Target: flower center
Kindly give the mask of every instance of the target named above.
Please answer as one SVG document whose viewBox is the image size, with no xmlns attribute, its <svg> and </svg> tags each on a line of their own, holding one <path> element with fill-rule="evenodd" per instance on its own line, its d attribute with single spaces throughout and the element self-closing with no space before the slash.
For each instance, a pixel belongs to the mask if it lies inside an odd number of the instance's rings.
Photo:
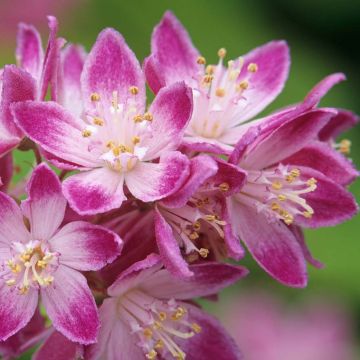
<svg viewBox="0 0 360 360">
<path fill-rule="evenodd" d="M 53 283 L 54 278 L 52 275 L 58 267 L 58 262 L 59 254 L 51 252 L 45 243 L 35 240 L 25 244 L 18 242 L 14 243 L 12 251 L 15 255 L 6 261 L 1 266 L 1 270 L 0 277 L 8 286 L 16 288 L 21 295 L 27 294 L 31 287 L 37 289 L 40 287 L 45 287 Z"/>
<path fill-rule="evenodd" d="M 133 333 L 137 334 L 140 340 L 139 344 L 143 350 L 147 359 L 156 359 L 158 355 L 165 358 L 168 353 L 175 359 L 180 360 L 184 360 L 186 355 L 176 342 L 178 340 L 185 340 L 192 337 L 201 331 L 201 327 L 197 324 L 188 322 L 187 309 L 183 305 L 179 305 L 175 300 L 161 301 L 150 296 L 139 290 L 132 290 L 124 295 L 120 298 L 118 310 L 120 316 L 130 327 Z"/>
<path fill-rule="evenodd" d="M 290 170 L 289 167 L 280 164 L 277 168 L 261 171 L 248 171 L 248 181 L 240 193 L 236 195 L 237 200 L 244 203 L 255 206 L 258 211 L 265 211 L 269 216 L 269 221 L 275 217 L 284 221 L 287 225 L 291 225 L 294 221 L 294 217 L 299 215 L 310 219 L 315 212 L 302 196 L 306 194 L 315 191 L 317 187 L 315 178 L 310 178 L 302 181 L 300 170 L 295 168 Z"/>
</svg>

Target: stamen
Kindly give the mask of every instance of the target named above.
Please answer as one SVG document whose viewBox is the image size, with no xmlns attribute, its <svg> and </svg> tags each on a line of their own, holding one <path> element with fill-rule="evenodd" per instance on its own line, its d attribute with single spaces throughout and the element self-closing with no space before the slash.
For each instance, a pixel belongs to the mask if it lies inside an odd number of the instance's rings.
<svg viewBox="0 0 360 360">
<path fill-rule="evenodd" d="M 96 102 L 100 101 L 100 95 L 97 93 L 92 93 L 90 96 L 90 98 L 92 102 Z"/>
<path fill-rule="evenodd" d="M 144 119 L 147 121 L 151 122 L 153 120 L 153 116 L 150 112 L 146 112 L 144 115 Z"/>
<path fill-rule="evenodd" d="M 241 81 L 237 86 L 237 90 L 239 91 L 248 89 L 249 86 L 249 82 L 245 80 Z"/>
<path fill-rule="evenodd" d="M 229 191 L 230 187 L 228 183 L 224 182 L 225 183 L 221 183 L 219 186 L 219 188 L 222 192 L 226 192 Z"/>
<path fill-rule="evenodd" d="M 255 63 L 250 63 L 247 68 L 248 71 L 254 73 L 258 71 L 258 65 Z"/>
<path fill-rule="evenodd" d="M 220 97 L 224 97 L 225 95 L 225 89 L 223 88 L 217 88 L 215 92 L 216 96 Z"/>
<path fill-rule="evenodd" d="M 206 64 L 206 60 L 203 56 L 199 56 L 197 59 L 197 63 L 201 65 L 202 65 Z"/>
<path fill-rule="evenodd" d="M 148 353 L 146 354 L 146 358 L 150 360 L 152 360 L 156 359 L 157 356 L 157 352 L 153 349 Z"/>
<path fill-rule="evenodd" d="M 137 95 L 139 92 L 139 90 L 137 86 L 132 86 L 129 88 L 129 92 L 133 95 Z"/>
<path fill-rule="evenodd" d="M 86 138 L 91 136 L 92 134 L 92 132 L 88 129 L 84 129 L 82 132 L 82 136 Z"/>
<path fill-rule="evenodd" d="M 144 119 L 142 115 L 140 114 L 138 114 L 134 116 L 133 119 L 135 123 L 138 123 L 143 121 Z"/>
<path fill-rule="evenodd" d="M 344 139 L 340 141 L 339 147 L 339 151 L 344 154 L 350 154 L 351 146 L 351 141 L 347 139 Z"/>
<path fill-rule="evenodd" d="M 103 126 L 104 124 L 104 120 L 98 117 L 95 117 L 93 121 L 94 124 L 99 126 Z"/>
<path fill-rule="evenodd" d="M 132 139 L 132 143 L 135 145 L 139 143 L 140 141 L 140 137 L 138 136 L 134 136 Z"/>
<path fill-rule="evenodd" d="M 200 256 L 203 258 L 207 258 L 208 254 L 209 254 L 209 250 L 205 248 L 201 248 L 199 251 Z"/>
<path fill-rule="evenodd" d="M 227 53 L 225 48 L 220 48 L 218 51 L 218 55 L 220 58 L 224 58 L 226 56 L 226 52 Z"/>
<path fill-rule="evenodd" d="M 205 74 L 212 75 L 214 72 L 214 66 L 212 65 L 208 65 L 206 68 L 205 72 L 207 73 Z"/>
</svg>

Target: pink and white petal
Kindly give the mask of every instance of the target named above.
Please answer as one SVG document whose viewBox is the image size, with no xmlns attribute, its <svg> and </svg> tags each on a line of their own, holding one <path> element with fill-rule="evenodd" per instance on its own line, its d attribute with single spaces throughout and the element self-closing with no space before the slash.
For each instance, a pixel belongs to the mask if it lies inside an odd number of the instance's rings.
<svg viewBox="0 0 360 360">
<path fill-rule="evenodd" d="M 161 69 L 161 65 L 154 55 L 151 55 L 146 58 L 145 59 L 143 63 L 143 70 L 148 84 L 153 93 L 157 93 L 162 87 L 166 86 L 166 81 L 164 76 L 162 73 Z"/>
<path fill-rule="evenodd" d="M 192 337 L 185 340 L 180 340 L 178 343 L 186 354 L 186 359 L 191 360 L 206 360 L 210 359 L 225 360 L 239 360 L 244 359 L 234 340 L 227 332 L 220 322 L 215 318 L 196 306 L 188 304 L 184 304 L 184 306 L 188 311 L 188 318 L 189 322 L 198 324 L 201 328 L 201 332 Z"/>
<path fill-rule="evenodd" d="M 8 65 L 4 68 L 2 83 L 3 88 L 1 96 L 1 110 L 0 118 L 2 127 L 4 127 L 11 136 L 21 139 L 23 136 L 22 132 L 15 123 L 11 112 L 10 105 L 16 102 L 30 100 L 34 100 L 36 96 L 36 85 L 34 80 L 30 75 L 30 74 L 14 65 Z"/>
<path fill-rule="evenodd" d="M 54 275 L 54 281 L 52 285 L 40 289 L 41 293 L 42 301 L 49 317 L 52 321 L 54 328 L 64 335 L 70 340 L 76 342 L 87 345 L 96 342 L 97 335 L 100 326 L 96 304 L 93 296 L 89 288 L 85 277 L 79 272 L 62 265 L 60 265 Z"/>
<path fill-rule="evenodd" d="M 205 262 L 205 263 L 190 265 L 189 270 L 194 273 L 192 276 L 184 279 L 175 278 L 170 272 L 165 269 L 159 270 L 152 274 L 151 278 L 147 279 L 137 286 L 156 298 L 168 299 L 173 298 L 181 300 L 188 300 L 194 298 L 212 295 L 233 284 L 244 277 L 248 274 L 248 270 L 244 267 L 221 263 L 213 262 Z"/>
<path fill-rule="evenodd" d="M 232 152 L 233 148 L 232 146 L 223 143 L 216 139 L 205 138 L 198 136 L 187 136 L 185 135 L 183 139 L 182 144 L 187 150 L 198 152 L 204 152 L 222 155 L 228 155 Z"/>
<path fill-rule="evenodd" d="M 15 137 L 11 134 L 10 134 L 6 131 L 0 123 L 0 156 L 2 156 L 10 151 L 18 145 L 20 144 L 21 138 L 15 136 Z"/>
<path fill-rule="evenodd" d="M 233 199 L 232 210 L 232 224 L 236 233 L 245 244 L 254 258 L 263 269 L 271 276 L 282 284 L 293 287 L 305 287 L 307 283 L 307 273 L 305 259 L 301 248 L 296 238 L 289 228 L 284 223 L 279 220 L 275 219 L 271 222 L 261 213 L 249 206 L 244 205 Z"/>
<path fill-rule="evenodd" d="M 169 196 L 162 200 L 162 204 L 167 207 L 174 208 L 178 208 L 184 206 L 195 192 L 197 191 L 199 187 L 205 183 L 209 178 L 216 174 L 218 167 L 216 161 L 212 158 L 206 155 L 200 155 L 195 157 L 190 160 L 190 174 L 188 178 L 182 187 L 175 193 Z"/>
<path fill-rule="evenodd" d="M 334 111 L 330 109 L 321 109 L 317 110 L 313 110 L 292 119 L 281 125 L 268 134 L 265 138 L 263 138 L 248 148 L 248 151 L 241 162 L 241 166 L 247 169 L 262 169 L 277 163 L 300 150 L 316 138 L 319 131 L 327 124 L 331 117 L 335 115 Z"/>
<path fill-rule="evenodd" d="M 164 15 L 160 23 L 155 27 L 152 35 L 151 44 L 152 55 L 154 55 L 159 64 L 158 70 L 160 70 L 160 74 L 157 75 L 164 78 L 166 85 L 183 80 L 187 82 L 192 81 L 201 68 L 197 63 L 197 59 L 199 55 L 198 51 L 193 45 L 189 35 L 183 26 L 175 16 L 168 10 Z M 151 77 L 147 79 L 151 87 L 155 87 L 150 84 L 152 79 Z"/>
<path fill-rule="evenodd" d="M 13 171 L 13 157 L 11 153 L 9 153 L 4 156 L 0 158 L 0 182 L 1 180 L 0 191 L 1 191 L 7 192 L 6 191 L 12 179 Z"/>
<path fill-rule="evenodd" d="M 59 331 L 54 330 L 32 357 L 32 360 L 72 360 L 79 359 L 83 358 L 84 351 L 82 346 L 74 342 L 72 342 L 61 334 Z"/>
<path fill-rule="evenodd" d="M 16 54 L 16 59 L 18 66 L 26 71 L 31 74 L 34 79 L 39 80 L 42 68 L 44 55 L 40 35 L 36 29 L 36 28 L 28 24 L 20 23 L 18 27 L 17 41 Z"/>
<path fill-rule="evenodd" d="M 135 55 L 118 32 L 109 28 L 102 31 L 98 37 L 85 62 L 84 69 L 81 78 L 83 97 L 84 102 L 89 106 L 92 106 L 90 97 L 92 93 L 98 93 L 105 108 L 110 107 L 114 91 L 116 91 L 122 104 L 126 104 L 131 98 L 136 104 L 139 114 L 143 111 L 145 104 L 145 82 L 140 65 Z M 135 96 L 130 93 L 129 88 L 135 85 L 138 89 L 138 94 Z"/>
<path fill-rule="evenodd" d="M 138 162 L 134 169 L 125 174 L 125 181 L 129 190 L 136 198 L 146 202 L 159 200 L 175 193 L 184 183 L 188 177 L 190 172 L 190 162 L 188 158 L 179 152 L 170 152 L 161 157 L 159 163 Z"/>
<path fill-rule="evenodd" d="M 70 176 L 63 183 L 63 192 L 71 207 L 81 215 L 92 215 L 105 212 L 120 207 L 122 203 L 126 198 L 123 191 L 124 179 L 123 175 L 105 167 L 102 167 Z"/>
<path fill-rule="evenodd" d="M 327 141 L 336 139 L 339 135 L 355 126 L 359 121 L 359 116 L 350 111 L 341 109 L 336 109 L 338 112 L 336 116 L 332 117 L 330 121 L 324 127 L 319 133 L 319 139 L 322 141 Z"/>
<path fill-rule="evenodd" d="M 184 82 L 178 82 L 160 90 L 148 111 L 154 116 L 151 125 L 152 138 L 146 138 L 141 142 L 141 146 L 148 148 L 144 158 L 145 161 L 152 160 L 160 157 L 160 155 L 166 151 L 176 150 L 181 143 L 185 129 L 191 117 L 193 104 L 192 101 L 192 92 L 190 88 L 186 86 Z"/>
<path fill-rule="evenodd" d="M 4 341 L 27 325 L 33 316 L 38 304 L 38 291 L 31 288 L 26 295 L 21 295 L 16 288 L 6 285 L 5 282 L 1 281 L 0 286 L 0 341 Z"/>
<path fill-rule="evenodd" d="M 320 172 L 335 182 L 341 185 L 347 185 L 354 181 L 358 176 L 359 174 L 353 163 L 326 143 L 318 141 L 314 141 L 299 151 L 288 158 L 281 161 L 284 164 L 297 165 L 312 168 Z"/>
<path fill-rule="evenodd" d="M 66 206 L 66 200 L 62 193 L 61 184 L 60 180 L 53 170 L 51 170 L 47 164 L 43 163 L 35 168 L 27 185 L 26 189 L 28 196 L 27 200 L 24 200 L 21 205 L 22 210 L 25 216 L 29 219 L 32 237 L 35 239 L 49 240 L 57 230 L 61 224 L 64 218 Z"/>
<path fill-rule="evenodd" d="M 116 259 L 120 254 L 122 246 L 122 241 L 118 235 L 111 231 L 101 226 L 92 224 L 84 221 L 77 221 L 66 224 L 50 241 L 52 249 L 61 254 L 60 263 L 74 269 L 82 271 L 99 270 Z"/>
<path fill-rule="evenodd" d="M 62 170 L 66 170 L 70 171 L 79 169 L 79 165 L 67 161 L 62 159 L 47 151 L 42 148 L 39 149 L 39 150 L 42 156 L 49 162 L 56 167 Z M 89 170 L 89 168 L 81 168 L 81 170 Z"/>
<path fill-rule="evenodd" d="M 249 125 L 253 126 L 255 122 L 253 121 L 249 123 L 248 122 L 245 126 L 244 124 L 230 128 L 226 128 L 224 132 L 218 139 L 219 142 L 229 145 L 233 145 L 232 146 L 236 145 L 241 138 L 246 132 L 248 128 Z"/>
<path fill-rule="evenodd" d="M 296 216 L 295 220 L 298 225 L 306 227 L 314 228 L 326 226 L 332 226 L 337 225 L 350 219 L 358 213 L 358 206 L 353 195 L 342 186 L 336 183 L 321 173 L 313 169 L 306 167 L 298 167 L 301 172 L 302 179 L 308 179 L 313 178 L 317 180 L 315 191 L 302 195 L 308 204 L 314 211 L 313 216 L 309 219 L 302 216 Z"/>
<path fill-rule="evenodd" d="M 244 95 L 246 99 L 246 104 L 242 110 L 240 116 L 236 120 L 240 122 L 250 119 L 260 112 L 277 97 L 282 90 L 284 86 L 288 76 L 290 64 L 290 58 L 289 49 L 285 41 L 273 41 L 253 50 L 244 56 L 243 70 L 239 77 L 238 82 L 248 77 L 247 69 L 250 63 L 255 63 L 258 67 L 258 71 L 251 73 L 249 82 L 250 84 L 249 88 L 245 91 Z"/>
<path fill-rule="evenodd" d="M 23 215 L 19 207 L 15 201 L 11 197 L 7 195 L 0 191 L 0 243 L 1 243 L 10 247 L 13 242 L 22 242 L 26 243 L 30 238 L 30 234 L 26 228 L 23 219 Z"/>
<path fill-rule="evenodd" d="M 60 158 L 78 165 L 80 167 L 95 167 L 99 164 L 97 157 L 89 151 L 89 139 L 82 136 L 82 132 L 86 125 L 82 121 L 75 118 L 61 106 L 54 102 L 48 102 L 26 101 L 28 102 L 17 103 L 12 106 L 12 111 L 16 122 L 29 138 L 40 145 L 44 149 Z"/>
<path fill-rule="evenodd" d="M 161 259 L 167 270 L 177 278 L 185 278 L 190 277 L 194 274 L 189 270 L 189 266 L 184 259 L 180 251 L 179 245 L 173 234 L 173 231 L 171 227 L 166 221 L 157 208 L 155 210 L 155 229 L 156 239 Z"/>
</svg>

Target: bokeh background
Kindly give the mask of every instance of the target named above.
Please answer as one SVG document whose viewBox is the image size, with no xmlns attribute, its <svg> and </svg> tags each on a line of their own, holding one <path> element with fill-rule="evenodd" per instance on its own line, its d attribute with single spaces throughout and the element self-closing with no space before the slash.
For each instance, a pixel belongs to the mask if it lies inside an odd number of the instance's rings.
<svg viewBox="0 0 360 360">
<path fill-rule="evenodd" d="M 251 49 L 273 39 L 286 39 L 291 49 L 292 63 L 290 76 L 284 91 L 265 113 L 301 100 L 312 86 L 325 76 L 333 72 L 344 71 L 349 79 L 332 90 L 323 101 L 321 105 L 348 108 L 360 114 L 360 73 L 359 69 L 360 57 L 359 44 L 360 30 L 360 2 L 355 0 L 304 0 L 295 2 L 284 0 L 229 0 L 221 2 L 217 0 L 184 0 L 180 1 L 142 0 L 129 1 L 111 0 L 0 0 L 0 65 L 14 62 L 16 28 L 19 21 L 32 23 L 38 27 L 46 40 L 47 34 L 46 14 L 54 14 L 60 19 L 60 34 L 70 42 L 81 43 L 89 50 L 99 31 L 105 27 L 111 26 L 120 31 L 141 61 L 150 52 L 150 35 L 153 27 L 160 19 L 165 10 L 171 9 L 187 28 L 195 44 L 210 63 L 217 61 L 216 52 L 221 47 L 227 48 L 229 60 L 245 53 Z M 323 270 L 310 269 L 310 280 L 308 288 L 304 290 L 289 289 L 278 284 L 261 271 L 248 256 L 243 262 L 252 271 L 247 279 L 223 293 L 219 303 L 204 303 L 205 307 L 218 316 L 223 317 L 227 306 L 233 299 L 256 289 L 272 293 L 292 309 L 300 308 L 303 303 L 316 299 L 321 303 L 329 302 L 339 304 L 347 313 L 352 326 L 354 344 L 360 344 L 360 221 L 358 217 L 338 227 L 306 232 L 308 243 L 315 257 L 327 265 Z M 360 127 L 343 135 L 352 141 L 351 158 L 360 168 Z M 17 162 L 23 170 L 30 167 L 29 159 L 18 153 Z M 360 201 L 360 181 L 350 187 Z"/>
</svg>

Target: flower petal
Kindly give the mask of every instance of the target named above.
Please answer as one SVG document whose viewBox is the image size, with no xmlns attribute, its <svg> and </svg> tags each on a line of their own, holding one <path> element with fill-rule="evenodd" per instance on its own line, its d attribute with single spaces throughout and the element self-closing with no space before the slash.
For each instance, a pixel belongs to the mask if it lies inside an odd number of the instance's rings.
<svg viewBox="0 0 360 360">
<path fill-rule="evenodd" d="M 72 341 L 84 344 L 95 343 L 99 327 L 99 319 L 95 301 L 84 276 L 79 272 L 62 265 L 60 265 L 54 275 L 54 283 L 47 287 L 41 289 L 41 294 L 43 303 L 49 317 L 52 321 L 55 328 Z"/>
<path fill-rule="evenodd" d="M 12 111 L 15 117 L 15 121 L 20 126 L 30 139 L 39 144 L 46 150 L 64 160 L 86 167 L 92 167 L 97 166 L 97 157 L 88 151 L 89 140 L 81 135 L 85 125 L 79 120 L 75 119 L 72 115 L 59 105 L 54 102 L 46 102 L 26 101 L 28 102 L 17 103 L 12 106 Z"/>
<path fill-rule="evenodd" d="M 86 60 L 81 78 L 83 94 L 83 99 L 91 108 L 91 94 L 95 92 L 99 94 L 104 104 L 110 106 L 114 91 L 116 91 L 121 102 L 126 104 L 130 97 L 134 98 L 137 106 L 137 111 L 141 113 L 145 105 L 145 82 L 140 65 L 135 55 L 125 42 L 123 38 L 118 32 L 109 28 L 102 31 L 99 35 L 95 43 Z M 128 89 L 132 86 L 138 87 L 138 94 L 134 97 Z"/>
<path fill-rule="evenodd" d="M 63 192 L 69 203 L 72 208 L 81 215 L 92 215 L 105 212 L 121 206 L 122 203 L 126 198 L 123 191 L 123 187 L 124 179 L 123 175 L 105 167 L 95 169 L 70 176 L 63 183 Z"/>
<path fill-rule="evenodd" d="M 13 173 L 13 157 L 11 153 L 8 154 L 0 158 L 0 182 L 1 180 L 0 190 L 5 192 L 7 189 L 11 181 Z"/>
<path fill-rule="evenodd" d="M 43 163 L 35 168 L 27 185 L 28 199 L 22 202 L 21 206 L 24 214 L 30 220 L 32 238 L 37 239 L 49 240 L 54 233 L 58 229 L 64 218 L 66 206 L 66 200 L 62 193 L 60 180 L 54 172 L 49 168 L 47 164 Z"/>
<path fill-rule="evenodd" d="M 74 269 L 83 271 L 98 270 L 115 260 L 116 257 L 120 255 L 122 244 L 121 239 L 114 233 L 101 226 L 88 223 L 84 221 L 77 221 L 66 224 L 50 241 L 52 248 L 61 254 L 61 263 Z"/>
<path fill-rule="evenodd" d="M 280 221 L 269 222 L 265 216 L 251 207 L 242 204 L 233 199 L 231 212 L 232 224 L 235 231 L 246 245 L 254 258 L 258 263 L 267 273 L 278 281 L 286 285 L 293 287 L 305 287 L 307 283 L 307 271 L 304 256 L 301 248 L 296 238 L 289 228 L 285 224 Z"/>
<path fill-rule="evenodd" d="M 126 184 L 130 192 L 137 198 L 145 202 L 153 201 L 161 199 L 174 193 L 179 189 L 184 182 L 188 178 L 190 170 L 190 162 L 187 157 L 179 152 L 170 152 L 162 156 L 159 163 L 154 163 L 138 162 L 134 169 L 127 173 L 125 173 L 125 178 Z M 151 182 L 147 180 L 151 178 Z"/>
<path fill-rule="evenodd" d="M 29 291 L 26 295 L 21 295 L 16 289 L 5 284 L 5 282 L 1 280 L 0 287 L 0 341 L 4 341 L 27 325 L 33 316 L 38 304 L 38 291 L 31 289 Z"/>
</svg>

